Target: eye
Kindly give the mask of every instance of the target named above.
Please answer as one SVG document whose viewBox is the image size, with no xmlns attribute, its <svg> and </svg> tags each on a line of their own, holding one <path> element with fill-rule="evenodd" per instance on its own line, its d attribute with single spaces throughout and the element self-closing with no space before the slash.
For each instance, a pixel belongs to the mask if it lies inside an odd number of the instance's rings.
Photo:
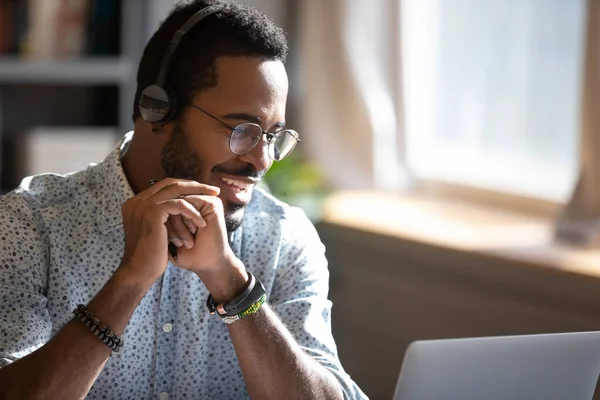
<svg viewBox="0 0 600 400">
<path fill-rule="evenodd" d="M 249 123 L 243 123 L 236 126 L 230 138 L 230 147 L 233 152 L 238 154 L 242 154 L 252 149 L 260 140 L 262 136 L 262 129 L 257 125 Z"/>
</svg>

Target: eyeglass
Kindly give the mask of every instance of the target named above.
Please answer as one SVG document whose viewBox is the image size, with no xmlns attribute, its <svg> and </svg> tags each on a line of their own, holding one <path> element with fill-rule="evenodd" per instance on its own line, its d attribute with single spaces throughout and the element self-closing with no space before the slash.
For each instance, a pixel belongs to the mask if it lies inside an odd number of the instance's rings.
<svg viewBox="0 0 600 400">
<path fill-rule="evenodd" d="M 275 161 L 280 161 L 289 155 L 294 149 L 297 143 L 301 141 L 297 132 L 290 129 L 284 129 L 271 133 L 263 131 L 261 126 L 255 123 L 245 122 L 233 126 L 226 123 L 195 105 L 191 104 L 192 107 L 198 110 L 232 130 L 229 139 L 229 147 L 232 152 L 236 154 L 244 154 L 252 150 L 260 141 L 264 134 L 267 138 L 268 153 L 271 159 Z"/>
</svg>

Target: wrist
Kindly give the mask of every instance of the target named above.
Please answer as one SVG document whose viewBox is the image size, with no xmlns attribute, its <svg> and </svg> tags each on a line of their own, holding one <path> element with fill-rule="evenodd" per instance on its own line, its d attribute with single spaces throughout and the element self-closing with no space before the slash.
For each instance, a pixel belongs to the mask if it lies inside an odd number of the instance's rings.
<svg viewBox="0 0 600 400">
<path fill-rule="evenodd" d="M 127 288 L 128 291 L 137 297 L 143 297 L 145 294 L 155 282 L 157 278 L 146 276 L 137 272 L 133 269 L 124 264 L 122 264 L 115 272 L 112 278 L 117 286 Z"/>
<path fill-rule="evenodd" d="M 197 275 L 202 281 L 217 303 L 223 303 L 231 300 L 238 296 L 246 287 L 249 281 L 249 277 L 242 262 L 234 256 L 231 260 L 227 260 L 221 267 L 212 271 L 198 272 Z"/>
<path fill-rule="evenodd" d="M 140 302 L 152 284 L 148 282 L 136 272 L 121 265 L 103 287 L 87 305 L 87 308 L 105 325 L 118 335 L 122 335 L 132 315 Z"/>
</svg>

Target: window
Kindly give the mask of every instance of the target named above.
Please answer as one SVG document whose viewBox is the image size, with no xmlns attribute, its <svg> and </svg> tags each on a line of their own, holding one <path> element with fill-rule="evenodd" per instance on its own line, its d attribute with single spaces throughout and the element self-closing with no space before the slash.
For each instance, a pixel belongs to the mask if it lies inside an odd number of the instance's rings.
<svg viewBox="0 0 600 400">
<path fill-rule="evenodd" d="M 581 0 L 402 0 L 402 38 L 405 106 L 407 135 L 407 162 L 411 173 L 418 178 L 454 183 L 562 202 L 567 201 L 577 178 L 581 84 L 583 78 L 586 2 Z"/>
</svg>

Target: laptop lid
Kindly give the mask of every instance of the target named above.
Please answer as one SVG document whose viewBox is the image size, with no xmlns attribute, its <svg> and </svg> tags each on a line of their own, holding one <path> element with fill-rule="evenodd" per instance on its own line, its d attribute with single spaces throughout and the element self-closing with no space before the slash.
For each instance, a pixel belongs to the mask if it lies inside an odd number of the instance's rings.
<svg viewBox="0 0 600 400">
<path fill-rule="evenodd" d="M 600 371 L 600 332 L 567 333 L 419 341 L 411 343 L 406 352 L 393 400 L 506 400 L 591 400 L 593 395 Z"/>
</svg>

